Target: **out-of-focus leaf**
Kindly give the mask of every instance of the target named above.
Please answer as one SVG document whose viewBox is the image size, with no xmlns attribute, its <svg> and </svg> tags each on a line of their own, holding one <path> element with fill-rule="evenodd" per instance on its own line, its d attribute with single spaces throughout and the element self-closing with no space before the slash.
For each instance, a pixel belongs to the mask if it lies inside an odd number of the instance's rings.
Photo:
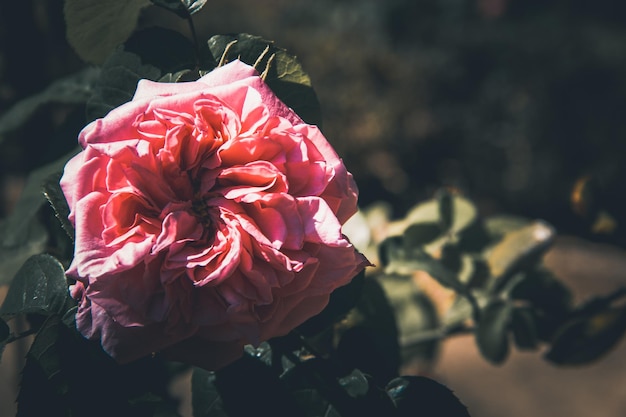
<svg viewBox="0 0 626 417">
<path fill-rule="evenodd" d="M 10 218 L 0 222 L 0 236 L 5 236 L 9 239 L 13 236 L 18 236 L 12 232 L 6 233 L 6 230 L 19 225 L 16 229 L 19 229 L 22 234 L 16 244 L 9 245 L 0 237 L 0 285 L 4 285 L 9 284 L 17 272 L 27 259 L 34 255 L 44 251 L 49 237 L 46 229 L 37 216 L 35 212 L 31 217 L 31 221 L 22 223 L 18 218 L 15 211 Z M 17 222 L 11 222 L 14 218 Z"/>
<path fill-rule="evenodd" d="M 34 171 L 29 175 L 25 186 L 12 214 L 7 219 L 1 228 L 0 245 L 2 249 L 16 248 L 29 243 L 31 237 L 28 231 L 32 227 L 32 223 L 37 221 L 36 217 L 41 207 L 45 204 L 46 200 L 43 193 L 42 185 L 49 176 L 57 172 L 61 171 L 71 155 L 65 155 L 57 160 Z"/>
<path fill-rule="evenodd" d="M 497 215 L 488 217 L 484 221 L 484 227 L 491 240 L 499 240 L 509 233 L 523 228 L 529 225 L 531 221 L 525 218 L 511 215 Z"/>
<path fill-rule="evenodd" d="M 432 302 L 413 282 L 409 277 L 391 276 L 383 276 L 379 280 L 392 307 L 395 316 L 398 333 L 398 338 L 403 362 L 409 361 L 422 363 L 428 365 L 433 362 L 438 351 L 439 345 L 439 340 L 415 343 L 414 340 L 425 331 L 433 330 L 439 327 L 438 315 Z"/>
<path fill-rule="evenodd" d="M 162 7 L 175 13 L 182 18 L 187 18 L 192 15 L 201 10 L 206 4 L 207 0 L 149 0 L 154 4 L 158 6 Z"/>
<path fill-rule="evenodd" d="M 477 344 L 481 353 L 486 359 L 495 364 L 499 364 L 503 362 L 507 355 L 509 350 L 508 334 L 513 308 L 511 304 L 501 300 L 491 300 L 482 311 L 481 318 L 476 327 L 476 338 Z"/>
<path fill-rule="evenodd" d="M 228 62 L 237 59 L 254 66 L 264 77 L 265 81 L 272 90 L 285 104 L 291 108 L 307 123 L 321 126 L 321 114 L 320 105 L 316 95 L 312 88 L 310 79 L 295 56 L 289 54 L 283 49 L 277 47 L 270 41 L 265 40 L 260 37 L 247 34 L 239 34 L 237 35 L 217 35 L 210 38 L 208 42 L 209 47 L 216 61 Z"/>
<path fill-rule="evenodd" d="M 93 93 L 94 85 L 99 76 L 100 70 L 96 68 L 87 68 L 79 72 L 58 80 L 49 85 L 45 90 L 39 93 L 20 101 L 12 107 L 0 117 L 0 142 L 5 134 L 16 130 L 30 121 L 33 116 L 45 105 L 61 103 L 66 104 L 85 103 Z"/>
<path fill-rule="evenodd" d="M 396 405 L 398 417 L 431 416 L 460 417 L 468 417 L 470 416 L 465 405 L 454 395 L 452 390 L 436 381 L 423 376 L 404 376 L 393 379 L 387 386 L 386 390 Z"/>
<path fill-rule="evenodd" d="M 528 307 L 516 307 L 513 311 L 512 316 L 511 329 L 513 333 L 516 345 L 521 349 L 536 349 L 537 347 L 539 338 L 536 323 L 536 319 L 532 309 Z"/>
<path fill-rule="evenodd" d="M 299 332 L 306 336 L 312 336 L 322 331 L 331 326 L 337 321 L 344 317 L 357 302 L 361 296 L 361 292 L 365 282 L 365 272 L 363 271 L 355 276 L 349 284 L 338 288 L 331 293 L 329 303 L 320 313 L 306 321 L 297 328 Z"/>
<path fill-rule="evenodd" d="M 372 238 L 372 233 L 366 217 L 360 209 L 342 226 L 342 233 L 346 235 L 350 240 L 350 241 L 358 250 L 362 252 L 368 249 Z"/>
<path fill-rule="evenodd" d="M 452 227 L 454 218 L 454 214 L 453 200 L 452 196 L 449 191 L 445 189 L 442 189 L 437 192 L 436 197 L 438 203 L 439 211 L 439 215 L 441 227 L 445 230 L 447 230 Z"/>
<path fill-rule="evenodd" d="M 427 201 L 416 206 L 407 214 L 406 219 L 409 224 L 432 222 L 441 224 L 445 224 L 446 221 L 450 223 L 448 231 L 453 234 L 458 234 L 472 224 L 477 220 L 477 212 L 475 206 L 466 198 L 456 195 L 451 195 L 450 209 L 446 208 L 442 213 L 440 203 L 437 199 Z M 446 216 L 448 211 L 450 211 L 450 219 L 442 219 L 442 214 Z"/>
<path fill-rule="evenodd" d="M 143 64 L 139 56 L 135 54 L 118 49 L 106 61 L 103 65 L 100 77 L 96 85 L 95 92 L 88 102 L 86 112 L 87 120 L 90 121 L 103 117 L 111 110 L 131 100 L 136 90 L 137 84 L 140 79 L 158 80 L 161 76 L 161 71 L 157 68 L 148 64 Z"/>
<path fill-rule="evenodd" d="M 6 342 L 10 335 L 10 329 L 7 323 L 1 318 L 0 319 L 0 344 L 2 344 Z"/>
<path fill-rule="evenodd" d="M 535 265 L 552 243 L 555 236 L 555 232 L 552 226 L 542 221 L 536 221 L 528 226 L 507 234 L 496 246 L 492 248 L 486 258 L 492 275 L 496 278 L 493 289 L 495 293 L 502 290 L 510 278 L 516 273 L 522 271 L 531 266 Z"/>
<path fill-rule="evenodd" d="M 67 283 L 63 265 L 55 258 L 46 254 L 39 254 L 30 258 L 17 273 L 8 291 L 5 299 L 0 309 L 0 314 L 3 318 L 12 317 L 19 314 L 36 313 L 47 315 L 64 313 L 68 296 Z"/>
<path fill-rule="evenodd" d="M 193 369 L 191 386 L 192 402 L 192 408 L 194 417 L 229 417 L 224 408 L 223 403 L 215 384 L 215 373 L 200 368 L 194 367 Z"/>
<path fill-rule="evenodd" d="M 97 64 L 102 64 L 110 54 L 130 36 L 136 27 L 139 15 L 142 9 L 151 4 L 150 0 L 65 0 L 64 11 L 68 40 L 80 57 L 86 61 Z"/>
<path fill-rule="evenodd" d="M 423 222 L 425 223 L 416 223 L 409 226 L 403 234 L 405 243 L 408 247 L 417 247 L 429 244 L 439 237 L 444 231 L 438 223 Z"/>
<path fill-rule="evenodd" d="M 539 268 L 524 274 L 519 274 L 512 279 L 510 284 L 509 297 L 514 300 L 522 300 L 530 302 L 534 307 L 551 314 L 560 316 L 568 312 L 571 307 L 572 301 L 572 295 L 570 291 L 566 286 L 556 279 L 552 273 L 545 269 Z"/>
<path fill-rule="evenodd" d="M 591 315 L 578 318 L 564 324 L 558 331 L 552 343 L 552 347 L 545 355 L 546 359 L 558 365 L 570 365 L 585 364 L 596 360 L 609 352 L 620 340 L 626 331 L 626 307 L 620 308 L 609 308 L 605 310 Z"/>
<path fill-rule="evenodd" d="M 462 295 L 472 297 L 465 285 L 460 282 L 455 272 L 451 270 L 420 248 L 407 248 L 395 238 L 388 238 L 380 244 L 381 255 L 381 259 L 385 265 L 385 274 L 390 275 L 406 275 L 411 274 L 416 271 L 425 271 L 445 287 L 450 288 Z"/>
</svg>

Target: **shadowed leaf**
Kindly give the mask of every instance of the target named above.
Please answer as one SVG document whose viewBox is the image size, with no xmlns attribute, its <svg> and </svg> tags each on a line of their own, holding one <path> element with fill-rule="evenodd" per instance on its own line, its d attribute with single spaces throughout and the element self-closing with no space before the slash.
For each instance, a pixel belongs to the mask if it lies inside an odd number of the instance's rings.
<svg viewBox="0 0 626 417">
<path fill-rule="evenodd" d="M 196 13 L 202 9 L 208 1 L 206 0 L 149 0 L 154 4 L 161 7 L 171 11 L 175 13 L 182 18 L 186 18 Z"/>
<path fill-rule="evenodd" d="M 80 57 L 86 61 L 97 64 L 102 64 L 110 54 L 130 36 L 136 27 L 140 11 L 147 6 L 151 4 L 149 0 L 65 0 L 64 11 L 68 40 Z"/>
<path fill-rule="evenodd" d="M 545 355 L 546 359 L 558 365 L 570 365 L 585 364 L 596 360 L 609 352 L 621 339 L 626 331 L 626 307 L 619 308 L 612 308 L 568 322 L 557 331 L 550 350 Z"/>
<path fill-rule="evenodd" d="M 411 417 L 415 416 L 424 417 L 470 417 L 467 409 L 448 387 L 436 381 L 426 377 L 420 376 L 403 376 L 394 379 L 387 385 L 386 390 L 396 405 L 398 417 Z"/>
<path fill-rule="evenodd" d="M 495 364 L 499 364 L 504 361 L 509 351 L 508 334 L 513 308 L 511 304 L 501 300 L 493 300 L 483 309 L 480 320 L 477 324 L 476 333 L 476 341 L 481 353 L 486 359 Z"/>
<path fill-rule="evenodd" d="M 513 310 L 511 327 L 516 345 L 521 349 L 536 349 L 538 344 L 538 333 L 535 314 L 534 314 L 532 309 L 527 307 L 518 307 Z"/>
<path fill-rule="evenodd" d="M 283 49 L 277 47 L 271 42 L 259 37 L 247 34 L 240 34 L 236 35 L 217 35 L 210 38 L 208 44 L 216 62 L 227 62 L 237 59 L 254 66 L 264 77 L 265 81 L 272 90 L 286 105 L 290 107 L 307 123 L 321 126 L 321 113 L 320 106 L 315 93 L 311 86 L 311 79 L 304 71 L 301 65 L 295 56 L 289 54 Z"/>
<path fill-rule="evenodd" d="M 35 313 L 47 315 L 59 314 L 65 311 L 68 296 L 67 283 L 63 265 L 55 258 L 46 254 L 41 254 L 30 257 L 16 275 L 8 291 L 5 299 L 0 309 L 0 317 L 12 317 L 19 314 Z"/>
<path fill-rule="evenodd" d="M 224 405 L 215 385 L 215 373 L 200 368 L 194 367 L 192 375 L 191 391 L 192 397 L 192 408 L 194 417 L 229 417 L 224 409 Z"/>
</svg>

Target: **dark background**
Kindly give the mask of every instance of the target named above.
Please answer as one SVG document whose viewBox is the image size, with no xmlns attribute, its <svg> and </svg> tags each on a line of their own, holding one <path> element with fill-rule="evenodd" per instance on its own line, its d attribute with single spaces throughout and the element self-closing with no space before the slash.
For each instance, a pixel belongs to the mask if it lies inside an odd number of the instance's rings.
<svg viewBox="0 0 626 417">
<path fill-rule="evenodd" d="M 543 218 L 554 224 L 561 232 L 623 245 L 621 223 L 626 224 L 622 169 L 626 144 L 626 3 L 616 1 L 478 0 L 344 0 L 340 1 L 270 0 L 261 2 L 238 0 L 213 0 L 194 18 L 202 39 L 216 33 L 250 32 L 271 39 L 299 57 L 311 77 L 322 106 L 325 133 L 356 178 L 361 190 L 361 207 L 378 200 L 390 201 L 397 217 L 442 186 L 454 187 L 476 201 L 484 213 L 503 212 Z M 22 98 L 38 92 L 58 77 L 72 73 L 85 66 L 66 42 L 61 0 L 0 2 L 0 113 Z M 39 164 L 56 159 L 74 146 L 84 110 L 73 105 L 42 109 L 34 122 L 17 134 L 0 137 L 0 176 L 4 188 L 0 216 L 7 214 L 24 175 Z M 141 27 L 157 23 L 188 33 L 185 22 L 163 10 L 152 7 L 141 17 Z M 618 227 L 603 235 L 589 232 L 599 210 L 604 210 L 616 220 Z M 572 189 L 586 177 L 585 200 L 572 207 Z"/>
</svg>

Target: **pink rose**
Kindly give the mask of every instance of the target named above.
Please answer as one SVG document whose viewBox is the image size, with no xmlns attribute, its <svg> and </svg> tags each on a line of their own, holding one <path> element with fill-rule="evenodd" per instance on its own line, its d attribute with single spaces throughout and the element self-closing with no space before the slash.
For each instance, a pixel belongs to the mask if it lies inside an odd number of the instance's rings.
<svg viewBox="0 0 626 417">
<path fill-rule="evenodd" d="M 122 364 L 157 351 L 213 370 L 241 356 L 243 346 L 285 334 L 326 307 L 331 291 L 347 283 L 369 263 L 342 234 L 342 224 L 356 211 L 357 189 L 351 175 L 317 127 L 308 125 L 276 97 L 252 67 L 237 61 L 216 69 L 195 82 L 170 84 L 141 80 L 132 100 L 85 127 L 78 139 L 84 150 L 68 162 L 60 183 L 71 210 L 69 218 L 76 228 L 75 255 L 67 274 L 77 281 L 70 293 L 80 302 L 76 318 L 78 330 L 87 338 L 99 340 L 106 351 Z"/>
</svg>

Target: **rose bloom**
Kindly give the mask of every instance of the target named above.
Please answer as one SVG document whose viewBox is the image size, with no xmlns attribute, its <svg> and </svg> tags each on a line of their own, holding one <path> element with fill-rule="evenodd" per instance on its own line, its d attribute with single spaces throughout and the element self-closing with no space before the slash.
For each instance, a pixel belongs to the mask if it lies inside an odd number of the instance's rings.
<svg viewBox="0 0 626 417">
<path fill-rule="evenodd" d="M 170 359 L 182 360 L 210 369 L 218 368 L 241 356 L 244 344 L 255 344 L 287 333 L 326 307 L 331 291 L 347 283 L 369 263 L 342 234 L 342 224 L 356 212 L 357 189 L 352 177 L 318 128 L 305 123 L 272 93 L 253 68 L 237 60 L 213 71 L 193 83 L 163 83 L 141 80 L 132 100 L 85 127 L 78 139 L 84 150 L 68 162 L 60 183 L 71 210 L 69 218 L 76 230 L 75 256 L 66 274 L 77 281 L 70 291 L 79 304 L 76 320 L 78 330 L 88 339 L 99 340 L 105 351 L 122 364 L 158 351 Z"/>
</svg>

